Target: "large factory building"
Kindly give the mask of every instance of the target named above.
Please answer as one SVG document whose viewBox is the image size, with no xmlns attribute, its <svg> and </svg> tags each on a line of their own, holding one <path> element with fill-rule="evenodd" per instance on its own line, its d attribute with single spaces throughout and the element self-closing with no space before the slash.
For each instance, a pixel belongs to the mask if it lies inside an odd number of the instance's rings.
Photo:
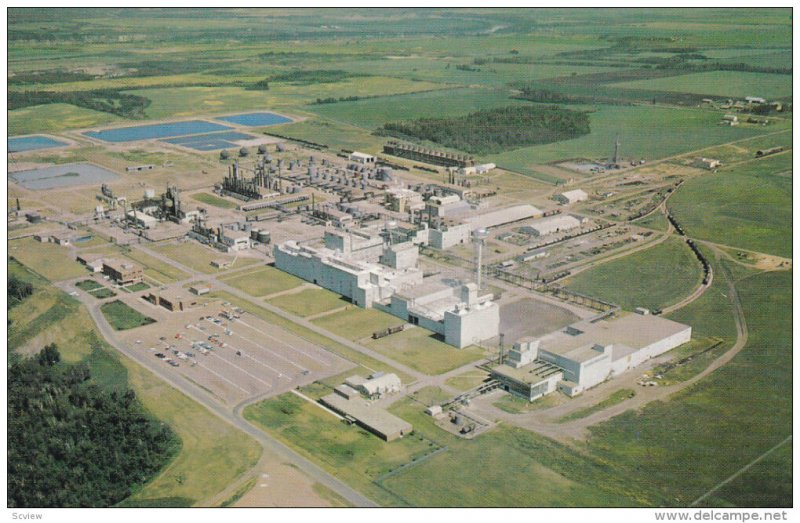
<svg viewBox="0 0 800 523">
<path fill-rule="evenodd" d="M 527 338 L 516 343 L 503 364 L 492 369 L 492 375 L 501 382 L 506 390 L 532 401 L 557 389 L 570 396 L 576 395 L 605 381 L 689 341 L 691 337 L 691 327 L 657 316 L 628 313 L 617 317 L 596 321 L 583 320 L 537 339 Z"/>
<path fill-rule="evenodd" d="M 408 242 L 393 244 L 387 243 L 383 237 L 359 231 L 328 230 L 325 235 L 323 247 L 313 247 L 289 241 L 274 247 L 275 267 L 346 297 L 358 306 L 366 308 L 373 307 L 397 316 L 405 321 L 428 329 L 443 336 L 446 343 L 460 348 L 499 336 L 499 307 L 492 301 L 492 295 L 478 296 L 478 286 L 470 284 L 454 287 L 435 282 L 423 281 L 423 273 L 417 266 L 418 246 Z"/>
</svg>

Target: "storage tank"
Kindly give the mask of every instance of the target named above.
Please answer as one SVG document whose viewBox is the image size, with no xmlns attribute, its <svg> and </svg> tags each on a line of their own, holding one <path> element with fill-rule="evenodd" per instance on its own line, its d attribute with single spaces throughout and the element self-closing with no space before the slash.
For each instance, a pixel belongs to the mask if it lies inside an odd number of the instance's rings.
<svg viewBox="0 0 800 523">
<path fill-rule="evenodd" d="M 251 240 L 257 241 L 258 239 L 258 235 L 261 231 L 261 229 L 259 228 L 253 227 L 250 232 L 250 236 Z"/>
<path fill-rule="evenodd" d="M 259 230 L 258 235 L 257 233 L 256 240 L 260 243 L 265 244 L 269 244 L 271 240 L 271 236 L 269 231 L 263 230 Z"/>
</svg>

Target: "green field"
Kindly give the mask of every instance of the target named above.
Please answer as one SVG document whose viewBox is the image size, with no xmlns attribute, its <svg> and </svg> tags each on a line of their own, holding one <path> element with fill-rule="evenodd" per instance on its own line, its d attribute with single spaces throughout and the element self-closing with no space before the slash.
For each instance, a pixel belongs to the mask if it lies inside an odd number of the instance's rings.
<svg viewBox="0 0 800 523">
<path fill-rule="evenodd" d="M 51 281 L 65 280 L 85 275 L 87 269 L 73 259 L 67 248 L 51 243 L 42 243 L 29 238 L 18 239 L 8 242 L 8 254 L 39 274 Z"/>
<path fill-rule="evenodd" d="M 143 266 L 145 275 L 163 284 L 170 283 L 187 278 L 189 275 L 175 267 L 137 249 L 123 249 L 124 256 Z"/>
<path fill-rule="evenodd" d="M 371 337 L 372 333 L 405 323 L 398 318 L 387 313 L 374 309 L 364 309 L 356 307 L 342 311 L 313 320 L 313 323 L 334 333 L 352 340 L 360 340 Z"/>
<path fill-rule="evenodd" d="M 567 281 L 567 287 L 571 290 L 610 301 L 619 305 L 628 310 L 632 310 L 637 307 L 644 307 L 652 310 L 661 309 L 687 296 L 702 282 L 702 266 L 685 243 L 677 238 L 671 238 L 663 243 L 639 252 L 606 263 L 580 273 Z"/>
<path fill-rule="evenodd" d="M 418 327 L 412 328 L 375 340 L 366 341 L 365 345 L 397 361 L 426 374 L 433 375 L 440 374 L 480 359 L 484 356 L 484 351 L 477 346 L 470 346 L 463 349 L 458 349 L 437 339 L 431 331 Z"/>
<path fill-rule="evenodd" d="M 208 274 L 222 271 L 212 266 L 211 262 L 215 260 L 226 260 L 232 263 L 235 257 L 228 254 L 224 254 L 211 248 L 192 241 L 184 241 L 177 244 L 164 244 L 153 249 L 166 256 L 191 269 Z M 235 264 L 230 268 L 237 268 L 258 263 L 258 259 L 250 258 L 238 257 Z"/>
<path fill-rule="evenodd" d="M 236 208 L 237 204 L 214 195 L 207 193 L 198 193 L 192 195 L 192 198 L 203 203 L 225 209 L 229 209 Z"/>
<path fill-rule="evenodd" d="M 86 109 L 67 104 L 48 104 L 29 107 L 8 111 L 8 128 L 9 136 L 21 135 L 39 132 L 57 132 L 70 129 L 77 129 L 102 126 L 118 122 L 120 118 L 107 113 Z"/>
<path fill-rule="evenodd" d="M 227 284 L 251 295 L 258 297 L 272 294 L 292 289 L 304 283 L 301 279 L 273 267 L 261 267 L 252 271 L 248 271 L 244 274 L 239 274 L 229 277 L 220 278 L 220 280 Z"/>
<path fill-rule="evenodd" d="M 89 292 L 98 289 L 103 288 L 103 285 L 93 280 L 84 280 L 75 284 L 75 288 L 76 287 L 87 292 Z"/>
<path fill-rule="evenodd" d="M 492 403 L 494 406 L 506 412 L 517 414 L 550 408 L 564 403 L 569 400 L 564 395 L 558 394 L 550 394 L 531 402 L 526 399 L 520 397 L 509 393 L 504 395 L 498 400 Z"/>
<path fill-rule="evenodd" d="M 110 289 L 106 288 L 103 288 L 90 292 L 91 295 L 98 299 L 103 299 L 111 297 L 116 296 L 116 293 Z"/>
<path fill-rule="evenodd" d="M 435 443 L 414 433 L 389 443 L 355 425 L 346 425 L 331 414 L 293 394 L 288 393 L 247 407 L 243 410 L 245 418 L 254 423 L 276 438 L 292 447 L 324 468 L 340 477 L 376 501 L 390 505 L 403 505 L 402 501 L 387 494 L 374 484 L 374 480 L 400 466 L 419 459 L 439 448 Z"/>
<path fill-rule="evenodd" d="M 133 284 L 122 288 L 129 292 L 139 292 L 151 288 L 148 284 L 143 282 Z"/>
<path fill-rule="evenodd" d="M 305 289 L 299 292 L 287 294 L 270 300 L 271 303 L 287 311 L 298 315 L 304 317 L 343 307 L 348 306 L 349 302 L 332 292 L 324 289 Z"/>
<path fill-rule="evenodd" d="M 721 115 L 713 112 L 695 110 L 644 106 L 611 106 L 603 105 L 590 115 L 591 134 L 576 139 L 545 145 L 523 148 L 497 155 L 485 157 L 499 166 L 522 172 L 535 171 L 535 165 L 563 159 L 576 157 L 606 159 L 612 155 L 614 138 L 618 133 L 621 143 L 620 154 L 624 158 L 653 160 L 757 135 L 766 132 L 763 128 L 728 127 L 717 125 Z M 777 126 L 769 130 L 777 130 Z"/>
<path fill-rule="evenodd" d="M 156 321 L 144 315 L 119 300 L 101 305 L 101 310 L 107 320 L 115 330 L 126 330 L 150 324 Z"/>
<path fill-rule="evenodd" d="M 747 96 L 761 97 L 770 100 L 792 96 L 792 77 L 788 75 L 732 71 L 712 71 L 664 78 L 644 80 L 612 85 L 620 87 L 639 89 L 678 92 L 683 92 L 741 99 Z"/>
<path fill-rule="evenodd" d="M 603 400 L 592 406 L 582 409 L 576 411 L 564 416 L 557 421 L 561 422 L 566 422 L 580 419 L 620 403 L 635 396 L 635 391 L 630 389 L 622 389 L 617 391 L 616 391 Z"/>
<path fill-rule="evenodd" d="M 669 201 L 670 208 L 676 218 L 690 236 L 741 248 L 787 257 L 792 256 L 792 153 L 785 153 L 722 169 L 714 174 L 688 180 Z"/>
</svg>

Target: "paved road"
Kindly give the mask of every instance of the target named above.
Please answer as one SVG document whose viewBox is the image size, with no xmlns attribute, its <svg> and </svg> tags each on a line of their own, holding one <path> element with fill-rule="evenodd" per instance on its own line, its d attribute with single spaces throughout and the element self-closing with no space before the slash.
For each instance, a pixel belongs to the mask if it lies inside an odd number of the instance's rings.
<svg viewBox="0 0 800 523">
<path fill-rule="evenodd" d="M 241 405 L 233 412 L 213 400 L 201 389 L 170 370 L 153 364 L 147 353 L 129 348 L 117 338 L 115 332 L 100 311 L 100 304 L 88 302 L 88 298 L 80 294 L 80 297 L 105 340 L 122 353 L 143 366 L 168 383 L 208 409 L 217 416 L 256 439 L 265 450 L 272 452 L 296 466 L 314 479 L 332 490 L 356 506 L 365 507 L 377 507 L 377 504 L 283 444 L 271 438 L 261 430 L 245 420 L 240 413 L 245 405 Z M 66 292 L 72 292 L 70 286 L 63 282 L 56 285 Z"/>
</svg>

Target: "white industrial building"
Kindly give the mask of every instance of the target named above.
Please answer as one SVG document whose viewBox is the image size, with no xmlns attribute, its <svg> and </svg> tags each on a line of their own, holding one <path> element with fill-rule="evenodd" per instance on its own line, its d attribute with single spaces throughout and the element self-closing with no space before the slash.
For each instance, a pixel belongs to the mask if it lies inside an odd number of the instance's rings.
<svg viewBox="0 0 800 523">
<path fill-rule="evenodd" d="M 481 164 L 479 165 L 462 167 L 458 169 L 458 173 L 462 175 L 476 175 L 484 174 L 496 168 L 496 165 L 493 163 L 489 163 L 485 164 Z"/>
<path fill-rule="evenodd" d="M 499 307 L 492 301 L 492 295 L 478 296 L 478 288 L 474 283 L 455 287 L 424 281 L 422 272 L 418 267 L 418 246 L 410 242 L 391 244 L 382 237 L 361 232 L 328 230 L 325 235 L 324 247 L 313 247 L 289 241 L 274 247 L 275 267 L 342 295 L 361 307 L 373 307 L 399 317 L 405 321 L 428 329 L 443 336 L 446 343 L 460 348 L 496 337 L 499 333 Z"/>
<path fill-rule="evenodd" d="M 432 247 L 442 250 L 461 244 L 467 243 L 470 239 L 471 229 L 468 224 L 461 224 L 457 225 L 444 226 L 437 228 L 428 230 L 428 244 Z"/>
<path fill-rule="evenodd" d="M 543 212 L 535 206 L 528 204 L 522 204 L 478 215 L 465 220 L 471 230 L 482 229 L 487 229 L 504 225 L 532 218 L 542 217 Z"/>
<path fill-rule="evenodd" d="M 349 160 L 360 164 L 369 165 L 375 165 L 376 161 L 376 157 L 365 153 L 354 151 L 349 156 Z"/>
<path fill-rule="evenodd" d="M 222 229 L 220 239 L 223 244 L 227 246 L 229 252 L 246 250 L 251 247 L 251 242 L 250 233 L 247 231 L 242 231 Z"/>
<path fill-rule="evenodd" d="M 588 320 L 581 321 L 537 339 L 527 338 L 519 341 L 510 352 L 505 362 L 492 370 L 492 375 L 502 383 L 505 390 L 524 397 L 532 401 L 557 389 L 570 396 L 576 395 L 647 361 L 691 340 L 691 327 L 658 316 L 637 314 L 624 314 L 619 316 L 592 322 Z"/>
<path fill-rule="evenodd" d="M 385 198 L 388 205 L 391 210 L 397 212 L 406 213 L 412 211 L 421 210 L 425 208 L 425 204 L 423 200 L 423 196 L 419 193 L 415 191 L 401 187 L 391 187 L 386 189 Z"/>
<path fill-rule="evenodd" d="M 573 204 L 579 202 L 588 200 L 588 194 L 584 191 L 580 189 L 576 189 L 574 190 L 568 191 L 555 195 L 554 198 L 557 201 L 562 204 Z"/>
<path fill-rule="evenodd" d="M 521 232 L 534 236 L 545 236 L 551 234 L 571 230 L 580 227 L 581 223 L 579 219 L 569 215 L 557 215 L 533 221 L 530 225 L 520 228 Z"/>
</svg>

